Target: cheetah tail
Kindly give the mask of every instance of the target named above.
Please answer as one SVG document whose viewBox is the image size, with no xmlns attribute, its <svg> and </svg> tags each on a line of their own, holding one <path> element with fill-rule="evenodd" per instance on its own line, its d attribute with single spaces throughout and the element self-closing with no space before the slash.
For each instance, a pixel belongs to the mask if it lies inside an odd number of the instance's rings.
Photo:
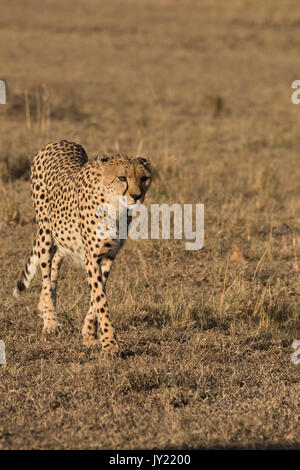
<svg viewBox="0 0 300 470">
<path fill-rule="evenodd" d="M 15 288 L 13 292 L 13 297 L 17 298 L 26 290 L 27 290 L 30 284 L 36 273 L 37 267 L 39 263 L 39 260 L 36 252 L 32 251 L 27 261 L 24 269 L 22 272 L 20 279 L 19 279 Z"/>
</svg>

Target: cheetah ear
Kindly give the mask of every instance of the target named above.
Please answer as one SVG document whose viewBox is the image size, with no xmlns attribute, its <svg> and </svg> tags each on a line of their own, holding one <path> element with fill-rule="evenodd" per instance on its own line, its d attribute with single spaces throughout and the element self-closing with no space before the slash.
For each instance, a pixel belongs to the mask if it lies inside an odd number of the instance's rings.
<svg viewBox="0 0 300 470">
<path fill-rule="evenodd" d="M 136 159 L 146 170 L 151 171 L 151 163 L 149 159 L 141 156 L 137 157 Z"/>
<path fill-rule="evenodd" d="M 137 159 L 141 164 L 150 164 L 149 160 L 147 158 L 140 156 L 138 156 Z"/>
<path fill-rule="evenodd" d="M 110 158 L 107 154 L 103 153 L 99 156 L 98 157 L 98 161 L 101 163 L 105 163 L 109 161 L 110 159 Z"/>
</svg>

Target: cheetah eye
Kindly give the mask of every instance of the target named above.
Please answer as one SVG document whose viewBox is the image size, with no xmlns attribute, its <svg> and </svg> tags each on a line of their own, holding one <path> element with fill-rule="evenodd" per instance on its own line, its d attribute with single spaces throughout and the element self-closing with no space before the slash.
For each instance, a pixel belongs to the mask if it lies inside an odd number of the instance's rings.
<svg viewBox="0 0 300 470">
<path fill-rule="evenodd" d="M 125 182 L 123 181 L 127 181 L 127 178 L 123 176 L 119 176 L 118 178 L 119 180 Z"/>
<path fill-rule="evenodd" d="M 144 176 L 141 178 L 141 182 L 144 183 L 149 179 L 148 177 Z"/>
</svg>

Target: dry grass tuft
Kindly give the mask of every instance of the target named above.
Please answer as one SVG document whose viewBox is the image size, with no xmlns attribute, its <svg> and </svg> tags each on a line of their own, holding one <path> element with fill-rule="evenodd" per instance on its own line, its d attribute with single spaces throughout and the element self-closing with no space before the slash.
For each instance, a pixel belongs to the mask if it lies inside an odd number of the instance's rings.
<svg viewBox="0 0 300 470">
<path fill-rule="evenodd" d="M 291 363 L 291 343 L 300 337 L 299 241 L 300 227 L 299 107 L 290 104 L 290 83 L 298 77 L 299 28 L 300 8 L 295 0 L 284 2 L 194 0 L 137 2 L 78 0 L 61 2 L 28 0 L 24 8 L 4 1 L 1 10 L 5 22 L 0 21 L 0 50 L 8 85 L 8 104 L 0 107 L 0 255 L 2 272 L 0 290 L 0 337 L 7 345 L 7 365 L 0 368 L 0 449 L 186 448 L 299 448 L 299 367 Z M 64 331 L 52 337 L 41 337 L 41 321 L 35 312 L 41 282 L 37 276 L 30 291 L 16 302 L 10 294 L 30 250 L 35 231 L 34 216 L 30 199 L 29 168 L 33 153 L 49 142 L 63 138 L 80 142 L 91 155 L 119 151 L 150 156 L 156 173 L 147 203 L 205 203 L 205 247 L 199 252 L 185 252 L 183 240 L 129 240 L 114 267 L 108 286 L 108 296 L 123 355 L 115 360 L 99 361 L 99 348 L 86 349 L 80 341 L 80 329 L 90 301 L 84 273 L 65 261 L 58 292 L 58 313 Z"/>
</svg>

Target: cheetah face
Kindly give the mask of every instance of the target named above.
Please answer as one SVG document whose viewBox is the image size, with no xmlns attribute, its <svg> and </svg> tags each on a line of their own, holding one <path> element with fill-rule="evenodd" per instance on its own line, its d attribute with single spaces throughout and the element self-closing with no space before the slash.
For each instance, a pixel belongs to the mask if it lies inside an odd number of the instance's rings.
<svg viewBox="0 0 300 470">
<path fill-rule="evenodd" d="M 127 207 L 130 208 L 137 204 L 143 203 L 145 195 L 151 184 L 151 173 L 150 164 L 147 159 L 142 157 L 132 158 L 116 155 L 103 162 L 103 173 L 106 182 L 107 196 L 114 205 L 118 202 L 120 196 L 126 196 Z"/>
</svg>

